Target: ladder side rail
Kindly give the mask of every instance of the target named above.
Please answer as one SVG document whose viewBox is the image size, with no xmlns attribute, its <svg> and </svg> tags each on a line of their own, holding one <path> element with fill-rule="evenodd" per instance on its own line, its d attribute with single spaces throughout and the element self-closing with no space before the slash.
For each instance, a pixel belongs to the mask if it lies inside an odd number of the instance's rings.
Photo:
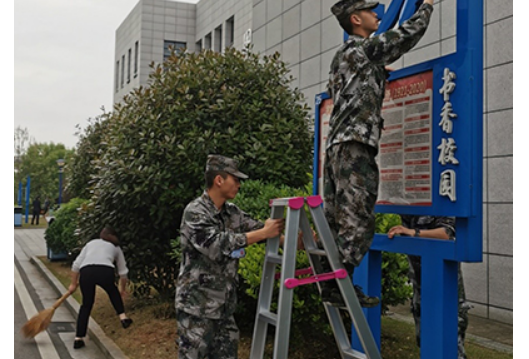
<svg viewBox="0 0 529 359">
<path fill-rule="evenodd" d="M 343 352 L 347 349 L 351 348 L 350 338 L 347 332 L 341 316 L 340 309 L 333 306 L 329 304 L 322 303 L 324 307 L 330 324 L 334 334 L 335 341 L 340 353 L 341 359 L 347 359 Z"/>
<path fill-rule="evenodd" d="M 349 336 L 347 332 L 342 318 L 339 309 L 333 306 L 328 304 L 324 304 L 328 317 L 333 328 L 339 329 L 333 333 L 335 333 L 335 337 L 340 353 L 342 359 L 368 359 L 368 356 L 364 353 L 356 350 L 352 348 L 350 343 Z"/>
<path fill-rule="evenodd" d="M 381 359 L 378 346 L 373 336 L 364 314 L 363 310 L 356 295 L 352 282 L 352 278 L 347 277 L 343 279 L 337 279 L 337 282 L 347 307 L 352 316 L 352 321 L 362 347 L 367 355 L 371 359 Z"/>
<path fill-rule="evenodd" d="M 346 278 L 342 279 L 337 279 L 337 283 L 348 309 L 352 316 L 352 321 L 358 335 L 358 338 L 365 352 L 370 359 L 376 359 L 381 358 L 379 351 L 355 292 L 352 282 L 352 278 Z M 328 256 L 329 263 L 334 271 L 344 267 L 339 261 L 339 255 L 338 250 L 334 242 L 333 236 L 323 212 L 322 206 L 310 207 L 310 212 L 314 221 L 319 237 Z"/>
<path fill-rule="evenodd" d="M 280 288 L 279 293 L 277 313 L 277 321 L 274 346 L 274 359 L 288 359 L 288 352 L 290 331 L 292 312 L 292 305 L 294 289 L 287 288 L 284 284 L 286 279 L 294 278 L 295 273 L 297 246 L 297 241 L 300 219 L 300 215 L 303 210 L 303 207 L 296 209 L 289 207 L 287 209 L 287 217 L 283 247 L 283 261 L 281 271 Z"/>
<path fill-rule="evenodd" d="M 280 241 L 280 237 L 279 236 L 265 240 L 266 244 L 265 255 L 258 300 L 257 311 L 255 319 L 255 323 L 250 355 L 250 359 L 256 359 L 263 358 L 268 330 L 269 321 L 261 317 L 260 313 L 269 313 L 271 305 L 274 287 L 275 274 L 277 263 L 272 261 L 267 260 L 270 255 L 278 256 Z M 271 219 L 277 219 L 283 218 L 285 206 L 274 205 L 271 210 Z"/>
<path fill-rule="evenodd" d="M 343 348 L 351 348 L 349 337 L 338 309 L 328 304 L 322 302 L 330 324 L 333 331 L 335 340 L 340 353 L 341 359 L 346 359 Z M 307 216 L 302 216 L 300 223 L 303 234 L 303 241 L 309 261 L 315 273 L 323 273 L 323 268 L 319 256 L 315 255 L 311 255 L 307 249 L 315 249 L 317 245 L 312 233 L 312 229 L 308 220 Z M 321 286 L 319 282 L 317 284 L 320 295 L 321 293 Z"/>
</svg>

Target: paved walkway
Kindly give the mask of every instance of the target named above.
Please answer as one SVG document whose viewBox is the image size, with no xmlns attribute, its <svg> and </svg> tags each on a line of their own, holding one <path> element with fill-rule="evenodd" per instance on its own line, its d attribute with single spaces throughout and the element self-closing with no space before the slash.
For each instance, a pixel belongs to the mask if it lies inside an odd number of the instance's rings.
<svg viewBox="0 0 529 359">
<path fill-rule="evenodd" d="M 44 276 L 54 289 L 55 294 L 48 297 L 47 302 L 43 303 L 45 307 L 50 307 L 62 292 L 66 289 L 36 257 L 46 255 L 46 250 L 43 229 L 15 229 L 15 254 L 22 258 L 22 252 L 34 266 L 40 275 Z M 492 349 L 509 353 L 513 353 L 513 327 L 507 324 L 501 323 L 470 315 L 469 326 L 467 330 L 467 340 L 475 342 L 480 345 Z M 128 359 L 115 343 L 108 338 L 96 322 L 91 318 L 89 328 L 89 334 L 90 338 L 104 354 L 106 358 L 113 359 Z M 67 310 L 69 315 L 76 317 L 79 309 L 79 305 L 75 299 L 69 297 L 63 306 L 58 308 L 54 321 L 60 321 L 60 310 Z M 413 323 L 413 319 L 407 306 L 391 307 L 392 312 L 391 316 L 396 319 Z M 73 342 L 73 333 L 70 333 L 72 337 L 70 341 Z M 95 358 L 99 356 L 91 356 Z"/>
<path fill-rule="evenodd" d="M 79 309 L 79 303 L 70 296 L 55 312 L 48 330 L 39 334 L 35 338 L 30 340 L 20 338 L 19 332 L 21 327 L 15 328 L 16 343 L 21 350 L 31 350 L 36 353 L 35 346 L 39 350 L 41 359 L 60 359 L 64 358 L 81 359 L 128 359 L 114 342 L 108 338 L 96 322 L 90 318 L 87 342 L 85 349 L 73 350 L 73 343 L 75 335 L 75 323 Z M 44 237 L 44 229 L 14 229 L 15 270 L 15 304 L 20 304 L 20 299 L 25 299 L 23 324 L 29 318 L 46 308 L 50 308 L 66 289 L 36 256 L 46 256 L 46 249 Z"/>
<path fill-rule="evenodd" d="M 469 315 L 469 325 L 466 334 L 466 342 L 473 342 L 481 346 L 505 353 L 513 353 L 513 326 L 511 325 L 491 320 L 470 314 Z M 410 312 L 409 305 L 402 305 L 400 306 L 390 308 L 389 317 L 393 317 L 398 320 L 404 321 L 412 324 L 414 323 L 413 318 Z"/>
</svg>

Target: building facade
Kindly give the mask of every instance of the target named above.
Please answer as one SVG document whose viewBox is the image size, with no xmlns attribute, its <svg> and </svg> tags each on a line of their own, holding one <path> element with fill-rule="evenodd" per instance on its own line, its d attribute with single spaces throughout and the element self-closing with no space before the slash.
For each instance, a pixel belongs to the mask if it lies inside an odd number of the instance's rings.
<svg viewBox="0 0 529 359">
<path fill-rule="evenodd" d="M 313 109 L 315 96 L 325 91 L 331 58 L 343 40 L 343 32 L 329 9 L 338 0 L 200 0 L 196 5 L 160 0 L 140 0 L 116 32 L 115 78 L 115 103 L 132 89 L 147 82 L 150 61 L 161 63 L 167 42 L 184 43 L 188 51 L 212 50 L 221 51 L 228 46 L 240 48 L 250 41 L 254 51 L 264 54 L 280 53 L 295 80 L 292 84 L 304 93 L 307 104 Z M 472 314 L 511 324 L 513 320 L 513 81 L 513 0 L 484 0 L 484 89 L 483 128 L 483 263 L 462 263 L 467 297 L 473 304 Z M 416 47 L 390 67 L 397 69 L 456 52 L 456 0 L 438 0 L 427 33 Z M 390 0 L 383 0 L 382 4 L 389 5 Z"/>
</svg>

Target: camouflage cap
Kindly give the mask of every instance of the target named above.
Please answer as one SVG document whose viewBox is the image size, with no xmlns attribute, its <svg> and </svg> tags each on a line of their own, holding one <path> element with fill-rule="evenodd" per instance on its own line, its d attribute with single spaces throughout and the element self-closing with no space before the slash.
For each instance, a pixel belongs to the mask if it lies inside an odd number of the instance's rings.
<svg viewBox="0 0 529 359">
<path fill-rule="evenodd" d="M 334 4 L 331 8 L 331 12 L 339 19 L 347 16 L 358 10 L 373 9 L 379 5 L 379 1 L 363 0 L 342 0 Z"/>
<path fill-rule="evenodd" d="M 222 171 L 230 174 L 238 178 L 242 179 L 246 179 L 249 177 L 238 170 L 238 163 L 236 160 L 220 155 L 208 155 L 206 166 L 206 172 L 213 171 Z"/>
</svg>

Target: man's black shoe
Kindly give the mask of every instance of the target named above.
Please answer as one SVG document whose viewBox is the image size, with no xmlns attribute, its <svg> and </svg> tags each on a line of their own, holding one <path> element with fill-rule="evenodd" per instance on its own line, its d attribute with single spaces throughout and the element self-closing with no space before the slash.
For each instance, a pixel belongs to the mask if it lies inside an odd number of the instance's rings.
<svg viewBox="0 0 529 359">
<path fill-rule="evenodd" d="M 369 308 L 377 306 L 380 302 L 379 298 L 377 297 L 371 297 L 364 294 L 361 287 L 355 284 L 354 288 L 359 301 L 361 306 L 365 308 Z"/>
<path fill-rule="evenodd" d="M 336 307 L 344 307 L 346 306 L 339 290 L 337 287 L 326 287 L 326 286 L 322 288 L 322 301 Z"/>
</svg>

